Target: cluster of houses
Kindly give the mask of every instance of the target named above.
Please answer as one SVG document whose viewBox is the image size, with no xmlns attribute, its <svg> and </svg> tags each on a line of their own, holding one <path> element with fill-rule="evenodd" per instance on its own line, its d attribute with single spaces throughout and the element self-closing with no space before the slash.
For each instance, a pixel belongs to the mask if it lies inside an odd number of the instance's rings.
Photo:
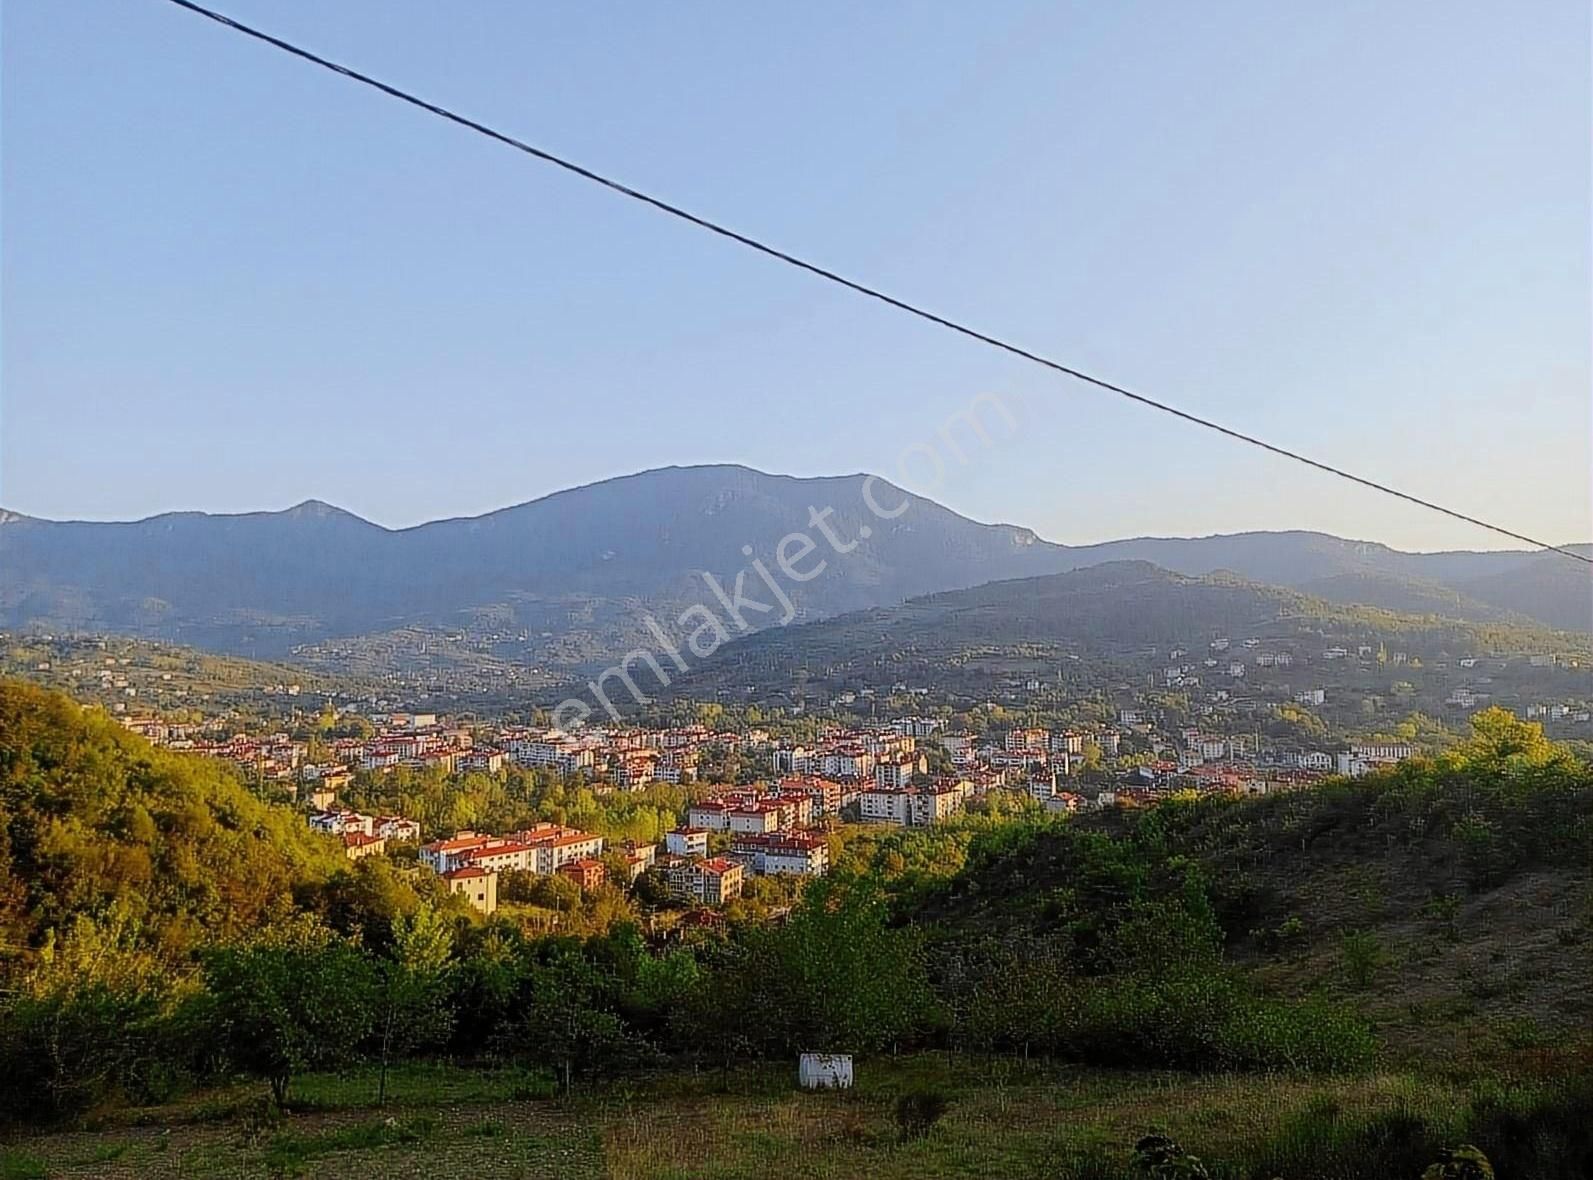
<svg viewBox="0 0 1593 1180">
<path fill-rule="evenodd" d="M 595 888 L 606 879 L 606 866 L 599 858 L 604 850 L 604 837 L 552 823 L 540 823 L 502 836 L 463 831 L 451 837 L 420 846 L 420 861 L 439 875 L 452 893 L 461 894 L 480 911 L 489 914 L 497 910 L 499 874 L 512 870 L 541 876 L 558 875 L 574 881 L 583 891 Z"/>
<path fill-rule="evenodd" d="M 341 838 L 347 855 L 352 861 L 386 852 L 390 844 L 418 842 L 422 831 L 417 821 L 394 815 L 374 816 L 343 808 L 329 807 L 324 810 L 313 810 L 307 819 L 311 828 Z"/>
<path fill-rule="evenodd" d="M 1415 749 L 1407 743 L 1352 744 L 1342 751 L 1256 752 L 1250 739 L 1209 737 L 1192 730 L 1185 734 L 1183 747 L 1170 756 L 1146 762 L 1096 797 L 1100 805 L 1146 803 L 1172 792 L 1220 793 L 1257 795 L 1297 789 L 1333 775 L 1356 777 L 1412 758 Z"/>
<path fill-rule="evenodd" d="M 887 721 L 830 725 L 805 740 L 781 739 L 756 726 L 735 734 L 692 725 L 665 728 L 466 725 L 429 713 L 370 714 L 371 734 L 310 746 L 283 733 L 218 738 L 213 729 L 124 716 L 123 723 L 157 743 L 230 760 L 258 781 L 284 784 L 307 809 L 310 826 L 341 839 L 351 860 L 382 853 L 399 843 L 420 843 L 420 825 L 398 815 L 366 815 L 338 805 L 339 794 L 359 772 L 381 774 L 402 767 L 457 773 L 499 774 L 511 766 L 551 771 L 588 782 L 597 791 L 636 790 L 653 783 L 697 785 L 693 800 L 660 846 L 629 844 L 606 851 L 602 837 L 549 823 L 499 835 L 466 831 L 420 846 L 420 861 L 484 913 L 497 909 L 499 875 L 511 871 L 563 876 L 589 891 L 623 868 L 632 882 L 649 871 L 682 903 L 712 906 L 740 897 L 747 878 L 764 875 L 821 876 L 830 870 L 829 828 L 838 820 L 918 828 L 946 821 L 992 790 L 1024 791 L 1050 811 L 1152 803 L 1172 792 L 1261 794 L 1297 788 L 1329 775 L 1358 776 L 1413 756 L 1408 743 L 1363 743 L 1323 749 L 1277 748 L 1255 733 L 1235 735 L 1234 686 L 1249 670 L 1346 661 L 1405 664 L 1406 654 L 1334 646 L 1319 652 L 1272 650 L 1253 640 L 1215 640 L 1198 657 L 1174 647 L 1159 676 L 1152 671 L 1145 690 L 1122 690 L 1113 723 L 1054 729 L 1026 725 L 995 733 L 957 732 L 943 717 L 907 716 Z M 1154 689 L 1198 687 L 1203 674 L 1226 678 L 1195 715 L 1202 724 L 1176 729 L 1158 708 Z M 705 762 L 746 753 L 768 777 L 754 786 L 703 784 Z M 1541 704 L 1528 707 L 1527 717 L 1570 722 L 1589 718 L 1578 704 Z M 1281 698 L 1309 708 L 1325 704 L 1329 690 L 1295 685 Z M 1451 702 L 1471 706 L 1486 701 L 1487 677 L 1477 676 L 1478 686 L 1455 689 Z"/>
</svg>

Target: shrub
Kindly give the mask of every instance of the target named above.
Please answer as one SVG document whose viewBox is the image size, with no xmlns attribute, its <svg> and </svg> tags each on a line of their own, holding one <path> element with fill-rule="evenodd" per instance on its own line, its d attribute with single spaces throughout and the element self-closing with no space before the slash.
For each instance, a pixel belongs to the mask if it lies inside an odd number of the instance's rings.
<svg viewBox="0 0 1593 1180">
<path fill-rule="evenodd" d="M 1210 1174 L 1199 1158 L 1189 1154 L 1174 1140 L 1166 1135 L 1147 1135 L 1136 1142 L 1133 1163 L 1135 1171 L 1158 1180 L 1209 1180 Z"/>
<path fill-rule="evenodd" d="M 1494 1172 L 1487 1158 L 1480 1150 L 1470 1145 L 1462 1145 L 1458 1148 L 1445 1150 L 1438 1161 L 1429 1166 L 1422 1174 L 1423 1180 L 1493 1180 Z"/>
<path fill-rule="evenodd" d="M 1569 1180 L 1593 1175 L 1593 1079 L 1585 1076 L 1543 1087 L 1511 1087 L 1473 1102 L 1467 1115 L 1463 1140 L 1480 1147 L 1504 1177 L 1529 1176 L 1537 1180 Z"/>
<path fill-rule="evenodd" d="M 1352 931 L 1344 934 L 1341 943 L 1342 965 L 1351 985 L 1358 990 L 1364 990 L 1370 986 L 1386 958 L 1385 952 L 1374 934 L 1366 931 Z"/>
<path fill-rule="evenodd" d="M 44 1180 L 48 1175 L 48 1170 L 45 1164 L 33 1156 L 7 1149 L 0 1149 L 0 1180 Z"/>
</svg>

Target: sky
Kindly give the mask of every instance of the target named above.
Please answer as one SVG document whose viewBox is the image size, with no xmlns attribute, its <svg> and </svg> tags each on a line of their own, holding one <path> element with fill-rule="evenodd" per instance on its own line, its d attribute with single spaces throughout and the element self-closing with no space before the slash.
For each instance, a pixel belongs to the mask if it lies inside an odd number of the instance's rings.
<svg viewBox="0 0 1593 1180">
<path fill-rule="evenodd" d="M 1370 3 L 566 4 L 215 0 L 229 14 L 885 290 L 1185 409 L 1553 543 L 1593 539 L 1590 254 L 1590 12 L 1584 1 Z M 489 510 L 613 475 L 673 464 L 731 462 L 800 475 L 875 471 L 977 519 L 1023 524 L 1058 542 L 1306 527 L 1413 549 L 1505 547 L 1508 541 L 1199 430 L 828 286 L 156 0 L 11 0 L 0 28 L 0 506 L 45 518 L 131 519 L 169 510 L 251 511 L 320 498 L 391 527 Z M 991 394 L 1016 417 L 951 448 L 941 429 Z"/>
</svg>

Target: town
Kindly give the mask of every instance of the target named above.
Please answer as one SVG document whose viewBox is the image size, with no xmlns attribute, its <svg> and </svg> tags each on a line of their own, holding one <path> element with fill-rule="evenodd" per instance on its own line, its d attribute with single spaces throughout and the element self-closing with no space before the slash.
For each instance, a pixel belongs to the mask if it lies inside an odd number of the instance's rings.
<svg viewBox="0 0 1593 1180">
<path fill-rule="evenodd" d="M 266 695 L 289 710 L 247 720 L 237 709 L 209 717 L 189 709 L 180 720 L 134 708 L 128 661 L 73 649 L 72 678 L 129 692 L 108 706 L 126 727 L 161 745 L 227 760 L 261 791 L 275 792 L 300 806 L 310 827 L 341 840 L 349 860 L 400 854 L 431 872 L 478 911 L 492 915 L 504 898 L 525 894 L 529 878 L 557 878 L 585 895 L 605 885 L 645 893 L 666 905 L 711 909 L 733 902 L 759 877 L 798 883 L 827 873 L 846 840 L 874 828 L 925 828 L 974 813 L 1066 813 L 1151 806 L 1169 797 L 1214 794 L 1258 796 L 1299 789 L 1331 776 L 1356 777 L 1436 749 L 1446 731 L 1415 719 L 1387 732 L 1324 721 L 1353 684 L 1394 676 L 1395 696 L 1417 680 L 1450 716 L 1493 705 L 1500 689 L 1519 715 L 1574 734 L 1590 720 L 1586 696 L 1533 697 L 1533 686 L 1583 685 L 1580 658 L 1534 653 L 1452 657 L 1330 642 L 1314 650 L 1302 642 L 1222 637 L 1140 654 L 1141 681 L 1089 693 L 1089 708 L 1052 708 L 1058 692 L 1040 677 L 1007 681 L 996 694 L 1006 703 L 955 709 L 944 693 L 905 685 L 837 689 L 818 705 L 735 712 L 698 705 L 702 721 L 558 727 L 392 707 L 372 697 L 302 693 L 294 683 L 267 685 Z M 525 773 L 603 798 L 672 788 L 648 830 L 605 835 L 542 813 L 503 831 L 449 824 L 445 815 L 406 816 L 401 798 L 381 785 L 398 772 L 444 780 Z M 881 704 L 903 711 L 880 720 Z"/>
<path fill-rule="evenodd" d="M 321 742 L 322 760 L 311 758 L 312 743 L 282 732 L 213 738 L 207 725 L 171 723 L 150 716 L 124 716 L 121 724 L 159 745 L 226 760 L 261 787 L 282 791 L 304 809 L 310 827 L 340 839 L 351 861 L 385 854 L 404 844 L 417 847 L 418 861 L 483 914 L 496 912 L 503 874 L 557 875 L 587 892 L 620 873 L 625 887 L 650 873 L 678 903 L 712 908 L 739 897 L 747 877 L 818 877 L 830 869 L 831 833 L 848 825 L 931 827 L 997 796 L 1056 814 L 1108 807 L 1142 807 L 1179 793 L 1264 794 L 1301 787 L 1333 774 L 1354 776 L 1413 756 L 1411 743 L 1387 742 L 1284 754 L 1248 736 L 1218 736 L 1190 727 L 1162 739 L 1140 711 L 1124 709 L 1116 726 L 1077 731 L 1018 726 L 998 735 L 951 731 L 943 718 L 908 716 L 877 725 L 825 727 L 811 742 L 781 739 L 764 727 L 728 733 L 697 724 L 668 728 L 584 728 L 577 732 L 520 725 L 493 726 L 429 713 L 392 712 L 369 715 L 370 734 Z M 676 823 L 657 842 L 627 841 L 611 847 L 601 835 L 548 821 L 508 832 L 426 831 L 414 817 L 363 812 L 345 804 L 343 795 L 359 775 L 368 781 L 396 771 L 499 775 L 511 767 L 549 773 L 603 795 L 640 791 L 657 782 L 688 788 Z M 711 781 L 704 768 L 730 750 L 766 772 L 747 784 Z"/>
</svg>

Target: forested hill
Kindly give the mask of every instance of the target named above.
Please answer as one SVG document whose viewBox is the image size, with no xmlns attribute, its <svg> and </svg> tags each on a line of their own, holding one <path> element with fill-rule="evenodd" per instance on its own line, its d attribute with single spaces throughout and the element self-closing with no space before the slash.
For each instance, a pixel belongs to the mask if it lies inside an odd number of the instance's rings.
<svg viewBox="0 0 1593 1180">
<path fill-rule="evenodd" d="M 1198 664 L 1212 642 L 1231 641 L 1231 659 L 1245 660 L 1243 641 L 1258 640 L 1270 651 L 1288 650 L 1296 670 L 1320 659 L 1329 647 L 1385 646 L 1432 663 L 1495 653 L 1554 653 L 1587 655 L 1593 648 L 1588 636 L 1529 624 L 1483 623 L 1335 604 L 1295 590 L 1251 582 L 1230 574 L 1186 576 L 1143 562 L 1118 562 L 1060 574 L 999 582 L 912 599 L 902 604 L 759 633 L 727 646 L 697 670 L 677 680 L 676 690 L 688 695 L 735 694 L 752 685 L 764 691 L 806 684 L 839 688 L 927 683 L 985 693 L 1005 676 L 1054 678 L 1061 660 L 1112 661 L 1159 667 L 1184 659 Z"/>
<path fill-rule="evenodd" d="M 58 692 L 0 679 L 0 940 L 11 953 L 39 946 L 51 930 L 61 932 L 78 916 L 115 914 L 141 940 L 177 957 L 203 939 L 250 927 L 292 907 L 295 888 L 323 881 L 347 863 L 333 840 L 310 832 L 298 812 L 257 799 L 222 762 L 156 749 L 99 711 L 83 708 Z"/>
</svg>

